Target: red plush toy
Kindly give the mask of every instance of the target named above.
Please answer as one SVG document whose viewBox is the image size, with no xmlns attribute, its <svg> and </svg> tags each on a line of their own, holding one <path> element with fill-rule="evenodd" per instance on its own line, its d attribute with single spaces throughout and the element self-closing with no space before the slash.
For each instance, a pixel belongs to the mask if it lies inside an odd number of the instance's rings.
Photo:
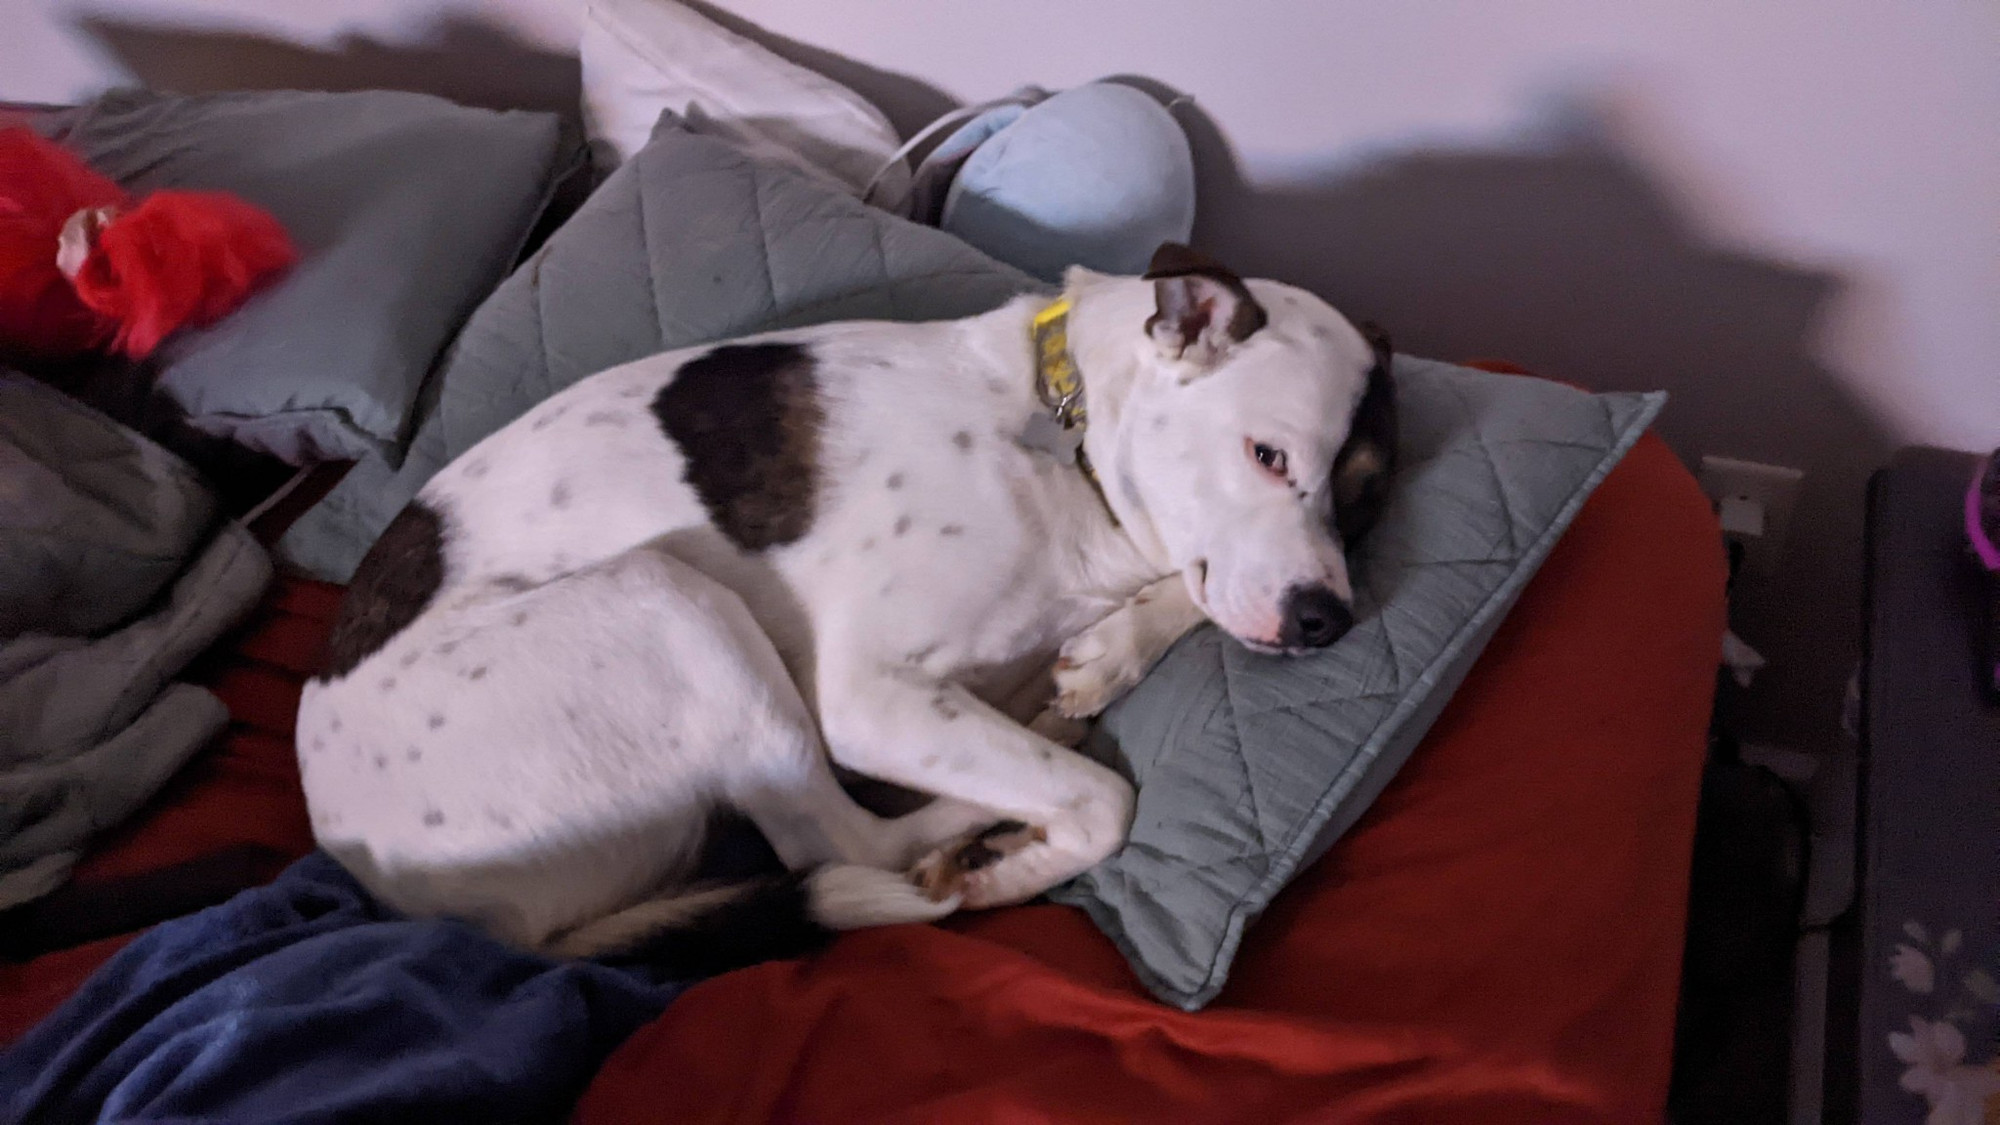
<svg viewBox="0 0 2000 1125">
<path fill-rule="evenodd" d="M 284 229 L 266 212 L 226 193 L 161 190 L 136 201 L 73 154 L 26 128 L 0 129 L 0 354 L 29 358 L 62 358 L 107 348 L 133 358 L 145 357 L 178 328 L 214 323 L 297 258 Z"/>
</svg>

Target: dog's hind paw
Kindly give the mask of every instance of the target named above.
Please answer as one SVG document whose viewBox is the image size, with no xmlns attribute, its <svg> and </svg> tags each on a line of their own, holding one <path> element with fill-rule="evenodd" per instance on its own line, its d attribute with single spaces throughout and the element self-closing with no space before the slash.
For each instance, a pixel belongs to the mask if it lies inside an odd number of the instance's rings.
<svg viewBox="0 0 2000 1125">
<path fill-rule="evenodd" d="M 919 861 L 911 870 L 911 877 L 932 901 L 942 902 L 962 893 L 964 881 L 970 875 L 1047 838 L 1045 830 L 1008 819 L 969 834 L 959 840 L 941 847 Z"/>
</svg>

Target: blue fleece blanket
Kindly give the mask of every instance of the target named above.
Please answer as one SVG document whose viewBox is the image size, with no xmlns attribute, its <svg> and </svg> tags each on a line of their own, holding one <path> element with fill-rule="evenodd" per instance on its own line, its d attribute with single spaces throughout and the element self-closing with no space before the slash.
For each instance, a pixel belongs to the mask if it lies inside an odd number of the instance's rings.
<svg viewBox="0 0 2000 1125">
<path fill-rule="evenodd" d="M 329 857 L 317 852 L 293 865 L 279 879 L 210 909 L 154 927 L 102 967 L 66 1004 L 0 1057 L 0 1122 L 148 1122 L 557 1121 L 564 1118 L 606 1056 L 634 1031 L 660 1013 L 681 986 L 657 979 L 643 968 L 555 962 L 510 949 L 459 923 L 402 918 L 376 903 Z"/>
</svg>

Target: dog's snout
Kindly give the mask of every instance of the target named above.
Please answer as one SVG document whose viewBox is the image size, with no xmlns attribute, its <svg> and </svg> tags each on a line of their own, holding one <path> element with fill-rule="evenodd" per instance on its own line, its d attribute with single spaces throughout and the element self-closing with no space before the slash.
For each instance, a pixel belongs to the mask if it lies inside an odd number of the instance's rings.
<svg viewBox="0 0 2000 1125">
<path fill-rule="evenodd" d="M 1295 587 L 1288 592 L 1284 609 L 1281 642 L 1287 648 L 1318 648 L 1332 645 L 1354 625 L 1352 612 L 1329 587 L 1322 585 Z"/>
</svg>

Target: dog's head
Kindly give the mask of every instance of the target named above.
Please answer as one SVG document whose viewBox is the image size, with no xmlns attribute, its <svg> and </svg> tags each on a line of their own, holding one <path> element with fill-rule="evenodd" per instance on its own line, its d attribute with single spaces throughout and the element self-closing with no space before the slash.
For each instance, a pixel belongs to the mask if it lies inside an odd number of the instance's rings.
<svg viewBox="0 0 2000 1125">
<path fill-rule="evenodd" d="M 1115 485 L 1128 505 L 1139 507 L 1203 613 L 1237 639 L 1263 651 L 1293 651 L 1329 645 L 1351 628 L 1353 596 L 1346 555 L 1380 514 L 1396 455 L 1397 426 L 1389 340 L 1376 330 L 1363 332 L 1312 293 L 1278 283 L 1244 278 L 1176 243 L 1158 251 L 1144 280 L 1152 286 L 1153 313 L 1130 328 L 1140 361 L 1120 413 Z"/>
</svg>

